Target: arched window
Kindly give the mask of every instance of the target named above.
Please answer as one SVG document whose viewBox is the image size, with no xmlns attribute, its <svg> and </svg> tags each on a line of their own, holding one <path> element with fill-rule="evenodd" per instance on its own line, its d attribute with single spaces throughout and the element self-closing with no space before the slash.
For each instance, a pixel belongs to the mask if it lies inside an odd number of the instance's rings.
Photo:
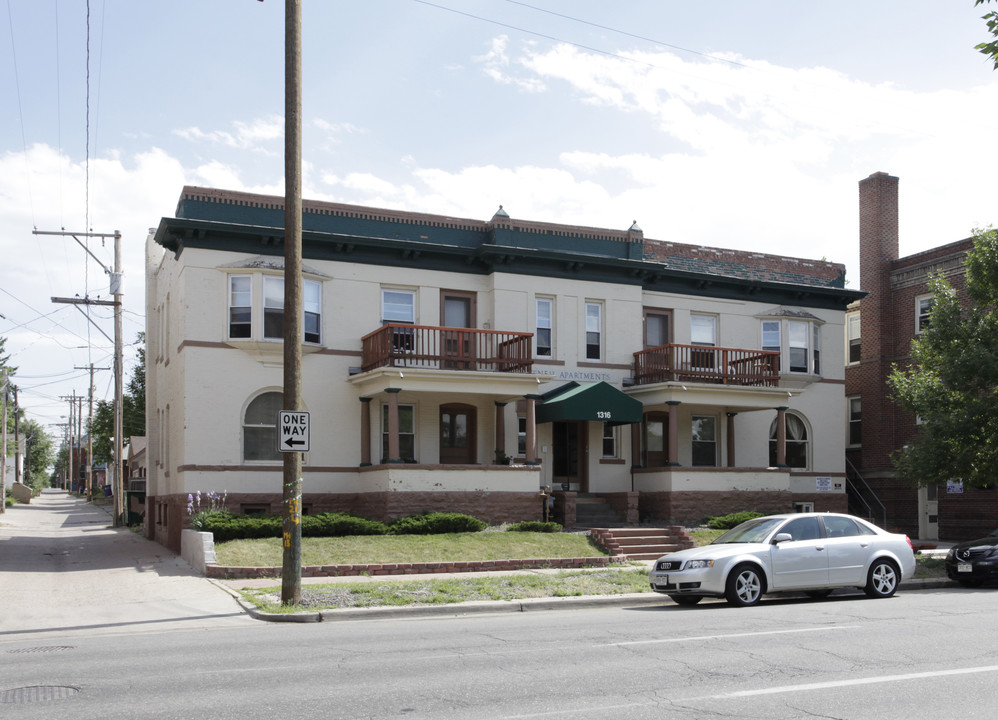
<svg viewBox="0 0 998 720">
<path fill-rule="evenodd" d="M 282 459 L 278 447 L 277 420 L 283 404 L 283 396 L 281 392 L 265 392 L 253 399 L 246 408 L 243 420 L 243 461 L 276 461 Z"/>
<path fill-rule="evenodd" d="M 787 412 L 785 416 L 786 428 L 786 463 L 790 468 L 803 469 L 808 468 L 808 458 L 809 452 L 807 427 L 803 419 L 795 414 Z M 777 463 L 777 420 L 773 419 L 770 430 L 769 455 L 769 465 L 774 468 Z"/>
</svg>

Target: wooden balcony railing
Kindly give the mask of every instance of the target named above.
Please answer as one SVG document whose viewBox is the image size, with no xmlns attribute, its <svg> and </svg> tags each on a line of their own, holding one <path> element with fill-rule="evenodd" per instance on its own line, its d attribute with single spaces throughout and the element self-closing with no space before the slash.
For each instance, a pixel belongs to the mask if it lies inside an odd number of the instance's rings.
<svg viewBox="0 0 998 720">
<path fill-rule="evenodd" d="M 706 346 L 669 344 L 634 353 L 635 383 L 639 385 L 670 381 L 678 381 L 755 386 L 778 386 L 780 352 Z"/>
<path fill-rule="evenodd" d="M 387 324 L 362 338 L 362 370 L 366 371 L 380 367 L 396 367 L 499 372 L 528 373 L 532 370 L 532 333 L 398 324 Z"/>
</svg>

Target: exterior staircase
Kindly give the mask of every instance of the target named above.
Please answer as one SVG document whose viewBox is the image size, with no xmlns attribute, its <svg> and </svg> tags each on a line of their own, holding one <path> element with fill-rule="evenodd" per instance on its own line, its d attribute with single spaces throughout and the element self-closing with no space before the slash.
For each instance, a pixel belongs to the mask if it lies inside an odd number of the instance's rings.
<svg viewBox="0 0 998 720">
<path fill-rule="evenodd" d="M 589 534 L 595 543 L 613 555 L 624 555 L 630 560 L 654 560 L 665 554 L 696 546 L 682 526 L 669 526 L 665 528 L 592 528 Z"/>
</svg>

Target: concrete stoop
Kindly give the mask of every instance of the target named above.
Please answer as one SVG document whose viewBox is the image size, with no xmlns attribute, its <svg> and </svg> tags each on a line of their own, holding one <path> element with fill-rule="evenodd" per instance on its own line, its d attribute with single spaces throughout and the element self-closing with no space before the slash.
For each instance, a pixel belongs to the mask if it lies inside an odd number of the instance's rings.
<svg viewBox="0 0 998 720">
<path fill-rule="evenodd" d="M 687 548 L 694 547 L 695 543 L 682 526 L 670 526 L 663 528 L 594 528 L 589 531 L 594 542 L 615 556 L 623 555 L 629 560 L 654 560 L 665 554 Z"/>
</svg>

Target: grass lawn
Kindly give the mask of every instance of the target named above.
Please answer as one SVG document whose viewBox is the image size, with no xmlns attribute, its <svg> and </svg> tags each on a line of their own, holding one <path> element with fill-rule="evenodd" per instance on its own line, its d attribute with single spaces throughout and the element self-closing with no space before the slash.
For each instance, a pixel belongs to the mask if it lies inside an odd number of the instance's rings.
<svg viewBox="0 0 998 720">
<path fill-rule="evenodd" d="M 528 598 L 649 593 L 647 569 L 624 565 L 619 568 L 553 572 L 534 572 L 476 578 L 456 576 L 444 579 L 425 580 L 415 576 L 405 579 L 325 584 L 302 584 L 302 605 L 286 608 L 279 606 L 279 586 L 242 591 L 245 598 L 267 612 L 364 607 L 447 604 L 479 600 L 511 600 Z M 360 536 L 340 538 L 304 538 L 302 544 L 303 565 L 368 564 L 416 562 L 574 557 L 601 557 L 605 554 L 590 543 L 587 536 L 568 533 L 522 533 L 485 532 L 422 536 Z M 280 539 L 232 541 L 215 546 L 219 565 L 244 566 L 279 566 L 283 563 Z M 943 559 L 917 556 L 915 579 L 945 578 Z M 698 544 L 707 544 L 723 531 L 698 530 L 691 533 Z"/>
<path fill-rule="evenodd" d="M 587 536 L 567 533 L 492 532 L 433 535 L 375 536 L 357 536 L 330 538 L 302 538 L 302 565 L 370 564 L 553 558 L 604 557 L 605 553 L 590 543 Z M 282 565 L 283 550 L 280 538 L 227 541 L 216 545 L 216 557 L 218 565 L 264 567 Z"/>
</svg>

